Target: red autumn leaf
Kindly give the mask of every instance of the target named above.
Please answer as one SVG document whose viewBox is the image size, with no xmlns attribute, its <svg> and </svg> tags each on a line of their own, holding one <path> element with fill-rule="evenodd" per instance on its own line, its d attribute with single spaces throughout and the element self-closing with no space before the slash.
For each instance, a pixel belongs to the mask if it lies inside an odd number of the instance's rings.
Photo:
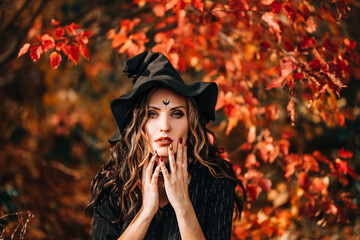
<svg viewBox="0 0 360 240">
<path fill-rule="evenodd" d="M 251 183 L 246 186 L 246 193 L 249 195 L 251 203 L 253 203 L 258 197 L 262 190 L 258 185 L 255 185 Z"/>
<path fill-rule="evenodd" d="M 60 42 L 62 41 L 58 42 L 57 42 L 55 46 L 56 51 L 60 52 L 61 50 L 62 52 L 62 48 L 64 44 L 64 42 Z"/>
<path fill-rule="evenodd" d="M 296 10 L 292 7 L 288 5 L 285 5 L 284 8 L 287 13 L 289 18 L 294 22 L 296 19 Z"/>
<path fill-rule="evenodd" d="M 213 23 L 209 24 L 209 36 L 214 37 L 216 37 L 216 39 L 219 35 L 222 28 L 222 25 L 218 22 L 211 22 Z"/>
<path fill-rule="evenodd" d="M 343 161 L 337 158 L 335 161 L 335 165 L 337 169 L 337 170 L 339 173 L 343 173 L 345 176 L 348 172 L 348 163 L 345 161 Z"/>
<path fill-rule="evenodd" d="M 247 136 L 247 142 L 249 143 L 253 143 L 256 139 L 256 126 L 252 125 L 254 126 L 252 126 L 248 129 Z"/>
<path fill-rule="evenodd" d="M 205 11 L 203 10 L 204 4 L 202 0 L 191 0 L 192 3 L 194 7 L 200 11 L 201 12 Z"/>
<path fill-rule="evenodd" d="M 55 25 L 55 26 L 60 24 L 60 22 L 55 20 L 56 19 L 51 19 L 51 25 Z"/>
<path fill-rule="evenodd" d="M 54 70 L 57 69 L 60 64 L 61 60 L 62 59 L 60 54 L 57 52 L 55 51 L 51 53 L 50 58 L 50 64 Z"/>
<path fill-rule="evenodd" d="M 62 38 L 62 37 L 65 33 L 64 29 L 62 28 L 64 27 L 58 27 L 55 31 L 55 38 L 58 39 Z"/>
<path fill-rule="evenodd" d="M 252 149 L 252 145 L 251 144 L 246 142 L 247 143 L 242 144 L 240 148 L 241 151 L 248 151 Z"/>
<path fill-rule="evenodd" d="M 342 80 L 335 75 L 335 74 L 328 72 L 327 72 L 323 74 L 327 77 L 328 83 L 329 86 L 336 91 L 338 91 L 346 87 L 346 85 L 345 85 L 340 81 Z"/>
<path fill-rule="evenodd" d="M 344 44 L 350 48 L 350 49 L 354 49 L 356 45 L 356 41 L 352 41 L 347 38 L 344 39 Z"/>
<path fill-rule="evenodd" d="M 25 43 L 19 51 L 17 58 L 18 58 L 23 55 L 27 53 L 31 45 L 29 44 L 31 43 Z"/>
<path fill-rule="evenodd" d="M 47 34 L 46 34 L 41 37 L 42 46 L 41 44 L 41 47 L 43 52 L 45 52 L 55 47 L 55 41 L 53 37 Z"/>
<path fill-rule="evenodd" d="M 272 12 L 276 14 L 279 13 L 282 8 L 282 4 L 278 1 L 273 1 L 271 5 L 272 8 Z"/>
<path fill-rule="evenodd" d="M 308 154 L 304 154 L 301 159 L 302 161 L 301 167 L 305 170 L 305 172 L 313 171 L 318 172 L 320 169 L 317 161 L 312 155 Z"/>
<path fill-rule="evenodd" d="M 284 176 L 287 178 L 290 178 L 295 172 L 297 168 L 299 160 L 299 156 L 296 154 L 288 154 L 284 159 L 284 160 L 286 164 L 285 168 L 285 172 Z"/>
<path fill-rule="evenodd" d="M 90 57 L 89 52 L 86 46 L 84 45 L 80 45 L 79 49 L 80 51 L 80 53 L 85 59 L 90 60 Z"/>
<path fill-rule="evenodd" d="M 326 195 L 329 182 L 328 184 L 328 178 L 323 178 L 315 177 L 311 182 L 310 187 L 309 185 L 309 190 L 314 192 L 318 192 Z"/>
<path fill-rule="evenodd" d="M 262 15 L 261 19 L 266 22 L 269 26 L 270 32 L 281 32 L 280 26 L 277 20 L 276 21 L 277 15 L 271 12 L 267 12 Z"/>
<path fill-rule="evenodd" d="M 284 87 L 286 82 L 284 78 L 283 77 L 280 77 L 273 79 L 271 83 L 268 85 L 267 86 L 265 89 L 265 90 L 269 90 L 273 88 L 282 88 Z"/>
<path fill-rule="evenodd" d="M 291 121 L 291 124 L 294 125 L 295 123 L 295 105 L 293 101 L 291 99 L 288 104 L 286 110 L 287 108 L 287 114 Z"/>
<path fill-rule="evenodd" d="M 307 190 L 309 185 L 309 182 L 307 174 L 304 172 L 300 172 L 298 176 L 298 182 L 300 186 L 301 187 L 305 190 Z"/>
<path fill-rule="evenodd" d="M 342 127 L 345 127 L 345 117 L 341 112 L 337 112 L 334 114 L 334 118 L 337 124 Z"/>
<path fill-rule="evenodd" d="M 251 153 L 249 154 L 248 154 L 245 160 L 245 168 L 259 167 L 257 166 L 259 166 L 259 162 L 256 159 L 256 158 L 255 154 Z"/>
<path fill-rule="evenodd" d="M 353 157 L 353 153 L 349 151 L 344 149 L 345 148 L 341 148 L 339 151 L 338 156 L 339 154 L 339 157 L 347 159 L 349 159 Z"/>
<path fill-rule="evenodd" d="M 295 72 L 293 75 L 294 80 L 302 80 L 304 77 L 303 73 Z"/>
<path fill-rule="evenodd" d="M 281 59 L 279 69 L 280 67 L 280 76 L 272 81 L 265 89 L 268 90 L 274 88 L 283 88 L 286 82 L 285 79 L 291 72 L 295 70 L 297 66 L 292 60 L 290 57 L 283 57 L 285 58 Z"/>
<path fill-rule="evenodd" d="M 166 11 L 165 10 L 165 6 L 161 4 L 157 4 L 153 7 L 153 11 L 156 17 L 164 17 Z"/>
<path fill-rule="evenodd" d="M 280 151 L 284 156 L 285 154 L 285 156 L 289 154 L 290 141 L 289 143 L 289 141 L 285 139 L 282 139 L 278 141 L 278 145 L 280 149 Z"/>
<path fill-rule="evenodd" d="M 311 47 L 315 44 L 315 40 L 314 39 L 309 37 L 310 36 L 304 35 L 306 36 L 303 36 L 301 43 L 301 48 L 304 49 L 310 47 Z"/>
<path fill-rule="evenodd" d="M 65 26 L 66 31 L 70 34 L 69 35 L 75 36 L 76 34 L 76 30 L 81 28 L 81 26 L 74 23 L 70 23 L 72 24 Z"/>
<path fill-rule="evenodd" d="M 309 65 L 312 69 L 313 70 L 317 71 L 320 70 L 321 66 L 321 64 L 319 60 L 317 59 L 312 60 L 310 63 L 309 61 Z"/>
<path fill-rule="evenodd" d="M 168 0 L 167 2 L 166 0 L 165 9 L 167 12 L 168 10 L 173 8 L 178 4 L 178 0 Z"/>
<path fill-rule="evenodd" d="M 128 37 L 124 34 L 119 32 L 120 33 L 118 33 L 113 37 L 112 46 L 114 48 L 116 48 L 122 45 L 127 41 Z"/>
<path fill-rule="evenodd" d="M 306 21 L 306 26 L 305 28 L 307 32 L 312 34 L 316 31 L 317 25 L 315 22 L 313 17 L 309 17 Z"/>
<path fill-rule="evenodd" d="M 233 164 L 233 169 L 236 176 L 239 177 L 241 174 L 241 170 L 242 172 L 240 165 L 238 164 Z"/>
<path fill-rule="evenodd" d="M 79 55 L 79 46 L 75 45 L 63 45 L 62 48 L 62 52 L 63 50 L 64 54 L 68 56 L 68 58 L 72 60 L 75 64 L 76 66 L 78 61 Z"/>
<path fill-rule="evenodd" d="M 35 46 L 34 46 L 30 48 L 30 54 L 31 58 L 35 63 L 38 60 L 43 52 L 41 47 Z"/>
</svg>

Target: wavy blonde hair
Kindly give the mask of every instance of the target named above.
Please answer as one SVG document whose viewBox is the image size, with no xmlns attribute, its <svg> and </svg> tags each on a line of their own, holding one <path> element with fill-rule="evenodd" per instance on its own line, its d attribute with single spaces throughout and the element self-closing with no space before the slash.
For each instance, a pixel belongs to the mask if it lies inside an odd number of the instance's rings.
<svg viewBox="0 0 360 240">
<path fill-rule="evenodd" d="M 98 204 L 101 194 L 105 191 L 109 191 L 109 198 L 111 205 L 119 212 L 119 220 L 124 222 L 127 226 L 140 208 L 142 203 L 141 184 L 141 178 L 142 168 L 144 164 L 151 156 L 150 147 L 145 132 L 145 127 L 148 117 L 148 103 L 151 95 L 161 87 L 151 89 L 147 94 L 142 94 L 132 112 L 131 120 L 123 132 L 123 138 L 110 148 L 110 153 L 107 160 L 103 165 L 93 180 L 91 188 L 92 195 L 86 208 L 86 213 L 92 217 L 94 207 Z M 208 168 L 211 173 L 214 177 L 225 177 L 234 181 L 242 187 L 243 191 L 245 191 L 241 183 L 236 177 L 230 166 L 220 156 L 222 149 L 218 148 L 216 144 L 216 137 L 211 131 L 206 128 L 206 123 L 199 114 L 195 100 L 191 97 L 185 97 L 187 107 L 187 111 L 189 130 L 187 144 L 188 142 L 188 156 L 194 160 L 191 164 L 199 164 Z M 236 199 L 237 211 L 237 217 L 241 213 L 243 201 L 238 198 Z M 214 142 L 210 144 L 207 134 L 212 135 Z"/>
</svg>

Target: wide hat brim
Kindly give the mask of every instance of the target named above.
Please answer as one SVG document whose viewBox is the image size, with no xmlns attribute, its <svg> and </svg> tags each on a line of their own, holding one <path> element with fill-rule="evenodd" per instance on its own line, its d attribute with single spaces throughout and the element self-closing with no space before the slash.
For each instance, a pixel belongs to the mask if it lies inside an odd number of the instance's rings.
<svg viewBox="0 0 360 240">
<path fill-rule="evenodd" d="M 111 103 L 111 109 L 118 126 L 117 132 L 110 138 L 107 140 L 112 144 L 118 142 L 122 137 L 124 128 L 130 123 L 132 116 L 132 111 L 140 95 L 155 87 L 166 87 L 185 97 L 193 97 L 196 103 L 201 118 L 205 120 L 206 123 L 211 120 L 215 120 L 215 106 L 217 101 L 218 91 L 217 83 L 211 82 L 197 82 L 193 84 L 185 84 L 184 82 L 170 63 L 165 56 L 160 53 L 144 52 L 142 58 L 151 56 L 154 60 L 150 60 L 151 62 L 146 70 L 147 72 L 156 71 L 151 65 L 151 63 L 155 62 L 159 59 L 166 65 L 165 67 L 160 63 L 156 63 L 156 68 L 160 66 L 162 74 L 154 74 L 152 75 L 148 73 L 144 76 L 137 77 L 135 84 L 134 89 L 115 99 Z M 164 68 L 169 71 L 164 73 Z M 154 54 L 157 54 L 155 59 Z M 129 64 L 129 61 L 124 65 Z"/>
</svg>

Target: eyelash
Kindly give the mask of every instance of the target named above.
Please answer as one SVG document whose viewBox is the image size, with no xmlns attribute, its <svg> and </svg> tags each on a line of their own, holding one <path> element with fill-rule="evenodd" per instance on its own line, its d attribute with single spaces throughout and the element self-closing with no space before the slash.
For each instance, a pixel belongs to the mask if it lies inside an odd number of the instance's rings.
<svg viewBox="0 0 360 240">
<path fill-rule="evenodd" d="M 181 111 L 175 111 L 171 114 L 176 118 L 179 119 L 184 116 L 184 113 Z M 148 110 L 148 117 L 152 119 L 156 117 L 158 114 L 154 111 L 150 110 L 149 112 Z"/>
</svg>

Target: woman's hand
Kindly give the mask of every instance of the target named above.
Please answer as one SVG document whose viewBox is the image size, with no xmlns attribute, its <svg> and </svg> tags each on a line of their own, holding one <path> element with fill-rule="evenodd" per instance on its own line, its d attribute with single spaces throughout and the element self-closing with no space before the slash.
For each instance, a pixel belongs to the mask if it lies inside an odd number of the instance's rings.
<svg viewBox="0 0 360 240">
<path fill-rule="evenodd" d="M 176 212 L 181 212 L 185 211 L 192 206 L 189 196 L 188 187 L 188 182 L 187 159 L 187 149 L 186 144 L 182 144 L 182 139 L 180 138 L 177 145 L 176 162 L 171 144 L 168 148 L 168 155 L 170 167 L 170 173 L 169 173 L 161 157 L 160 160 L 160 164 L 164 179 L 165 190 L 169 201 L 172 206 Z"/>
<path fill-rule="evenodd" d="M 154 172 L 153 171 L 154 166 L 157 155 L 158 157 L 156 150 L 151 158 L 151 159 L 144 164 L 142 174 L 142 195 L 143 199 L 142 210 L 143 213 L 152 217 L 155 215 L 158 210 L 159 206 L 158 180 L 158 178 L 160 171 L 160 165 L 158 164 Z"/>
</svg>

